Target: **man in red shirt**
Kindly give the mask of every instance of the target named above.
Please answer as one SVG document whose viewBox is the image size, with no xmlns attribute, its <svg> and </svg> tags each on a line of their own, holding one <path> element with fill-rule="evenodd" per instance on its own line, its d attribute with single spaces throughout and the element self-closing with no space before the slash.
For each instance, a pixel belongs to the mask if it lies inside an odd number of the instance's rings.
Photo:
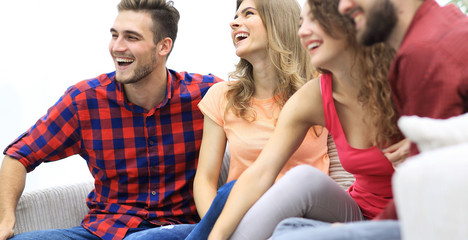
<svg viewBox="0 0 468 240">
<path fill-rule="evenodd" d="M 397 51 L 389 73 L 389 79 L 393 96 L 397 109 L 401 116 L 408 115 L 444 119 L 462 114 L 468 111 L 468 69 L 465 65 L 468 61 L 468 45 L 466 41 L 468 37 L 468 17 L 453 5 L 441 7 L 433 0 L 407 0 L 403 1 L 393 0 L 374 1 L 352 0 L 340 0 L 340 12 L 349 16 L 353 19 L 356 25 L 358 41 L 366 45 L 371 45 L 377 42 L 385 41 L 392 45 Z M 414 145 L 411 154 L 415 156 L 418 152 Z"/>
<path fill-rule="evenodd" d="M 7 147 L 4 152 L 5 156 L 0 171 L 0 240 L 11 238 L 14 234 L 15 210 L 25 183 L 26 173 L 33 170 L 41 163 L 59 160 L 77 153 L 84 158 L 95 180 L 95 189 L 88 195 L 87 204 L 90 210 L 83 220 L 81 226 L 68 229 L 57 229 L 18 234 L 13 239 L 129 239 L 143 235 L 157 239 L 184 239 L 198 219 L 193 198 L 192 188 L 202 135 L 203 115 L 196 105 L 212 85 L 222 80 L 212 75 L 191 74 L 184 72 L 177 72 L 166 68 L 166 61 L 176 38 L 179 14 L 172 4 L 163 0 L 123 0 L 118 5 L 119 13 L 110 31 L 112 36 L 109 48 L 116 70 L 76 84 L 70 87 L 55 105 L 33 126 Z M 157 228 L 161 226 L 177 224 L 177 228 Z"/>
<path fill-rule="evenodd" d="M 466 41 L 468 37 L 468 17 L 453 5 L 441 7 L 433 0 L 407 0 L 403 1 L 391 0 L 378 1 L 340 0 L 339 11 L 353 19 L 356 25 L 358 41 L 366 45 L 371 45 L 378 42 L 386 41 L 398 50 L 389 72 L 389 79 L 395 104 L 400 115 L 427 117 L 439 119 L 445 119 L 468 112 L 468 69 L 465 65 L 468 61 L 468 45 Z M 383 218 L 396 218 L 393 201 L 382 215 Z M 411 148 L 411 156 L 420 153 L 414 143 Z"/>
<path fill-rule="evenodd" d="M 340 0 L 339 9 L 341 13 L 347 15 L 354 21 L 357 32 L 357 40 L 365 45 L 370 45 L 380 42 L 386 42 L 393 46 L 397 52 L 389 72 L 389 80 L 394 101 L 398 112 L 401 116 L 412 115 L 441 119 L 445 119 L 468 112 L 468 17 L 453 5 L 441 7 L 433 0 Z M 400 239 L 398 221 L 374 221 L 346 224 L 332 228 L 316 227 L 326 225 L 320 222 L 289 223 L 278 226 L 277 239 L 296 239 L 296 236 L 306 236 L 310 239 Z M 397 219 L 394 203 L 392 201 L 377 219 Z M 415 155 L 419 153 L 417 147 L 413 143 L 410 155 Z M 303 226 L 301 230 L 289 231 L 295 235 L 286 234 L 287 229 Z"/>
</svg>

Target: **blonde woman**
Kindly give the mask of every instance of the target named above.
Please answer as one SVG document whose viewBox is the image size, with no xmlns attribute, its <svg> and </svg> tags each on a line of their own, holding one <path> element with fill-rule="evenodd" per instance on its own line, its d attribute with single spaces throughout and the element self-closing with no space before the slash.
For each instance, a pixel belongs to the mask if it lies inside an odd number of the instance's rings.
<svg viewBox="0 0 468 240">
<path fill-rule="evenodd" d="M 194 185 L 194 195 L 197 209 L 202 220 L 189 237 L 195 239 L 206 239 L 211 228 L 201 226 L 212 226 L 217 216 L 213 211 L 221 211 L 225 199 L 233 183 L 257 158 L 273 132 L 282 107 L 293 93 L 301 87 L 312 75 L 308 54 L 301 44 L 296 32 L 300 11 L 300 7 L 296 0 L 245 0 L 237 2 L 237 12 L 230 25 L 232 29 L 232 38 L 236 48 L 236 54 L 240 59 L 235 71 L 230 74 L 233 81 L 215 84 L 200 103 L 199 107 L 205 115 L 203 137 Z M 310 125 L 299 148 L 288 160 L 275 178 L 279 178 L 288 170 L 299 165 L 309 165 L 328 175 L 329 162 L 326 145 L 328 132 L 324 127 Z M 229 142 L 229 151 L 231 156 L 227 185 L 217 193 L 217 182 L 227 142 Z M 221 205 L 211 205 L 217 194 L 220 200 Z M 210 205 L 213 210 L 207 215 Z"/>
</svg>

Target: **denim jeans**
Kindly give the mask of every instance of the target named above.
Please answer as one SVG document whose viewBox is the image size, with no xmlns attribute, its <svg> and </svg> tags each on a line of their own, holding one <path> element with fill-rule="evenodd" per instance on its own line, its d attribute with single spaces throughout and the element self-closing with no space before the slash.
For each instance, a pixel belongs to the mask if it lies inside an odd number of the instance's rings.
<svg viewBox="0 0 468 240">
<path fill-rule="evenodd" d="M 164 240 L 184 240 L 194 228 L 197 224 L 179 224 L 175 225 L 171 225 L 153 228 L 133 233 L 125 237 L 125 240 L 133 240 L 140 239 L 147 240 L 145 239 Z"/>
<path fill-rule="evenodd" d="M 183 240 L 192 231 L 196 224 L 188 224 L 172 225 L 160 227 L 156 227 L 148 222 L 143 222 L 136 228 L 129 229 L 125 237 L 126 240 L 141 239 L 153 239 L 176 240 Z M 81 226 L 77 226 L 69 229 L 55 229 L 35 231 L 15 235 L 11 240 L 35 240 L 39 239 L 44 240 L 99 240 L 101 239 Z"/>
<path fill-rule="evenodd" d="M 401 240 L 399 225 L 398 221 L 391 220 L 379 221 L 363 221 L 333 225 L 330 223 L 314 220 L 301 218 L 290 218 L 285 220 L 284 220 L 277 226 L 271 239 L 274 240 L 298 240 L 302 239 L 327 240 L 373 240 L 377 239 L 382 240 Z"/>
<path fill-rule="evenodd" d="M 57 240 L 61 239 L 66 240 L 100 240 L 100 238 L 90 232 L 81 226 L 71 228 L 67 229 L 57 229 L 43 230 L 27 232 L 16 235 L 9 240 L 35 240 L 39 239 L 44 240 Z"/>
<path fill-rule="evenodd" d="M 217 190 L 217 194 L 212 203 L 209 209 L 205 215 L 202 219 L 188 236 L 185 240 L 203 240 L 207 239 L 215 223 L 222 211 L 230 193 L 236 181 L 234 180 L 228 183 L 227 183 Z"/>
</svg>

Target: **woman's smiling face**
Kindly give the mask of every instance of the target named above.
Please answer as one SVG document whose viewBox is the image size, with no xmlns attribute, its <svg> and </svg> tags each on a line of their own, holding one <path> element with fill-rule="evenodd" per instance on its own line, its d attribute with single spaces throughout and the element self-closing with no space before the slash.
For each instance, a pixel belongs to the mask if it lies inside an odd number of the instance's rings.
<svg viewBox="0 0 468 240">
<path fill-rule="evenodd" d="M 307 0 L 301 12 L 300 21 L 300 26 L 298 32 L 302 44 L 308 51 L 311 57 L 311 65 L 317 68 L 323 68 L 327 69 L 340 54 L 345 50 L 347 43 L 344 37 L 338 39 L 333 37 L 326 33 L 318 21 L 315 19 Z"/>
<path fill-rule="evenodd" d="M 247 60 L 253 56 L 264 55 L 267 51 L 268 41 L 267 32 L 263 22 L 257 10 L 253 0 L 244 0 L 239 7 L 237 11 L 234 19 L 230 24 L 232 31 L 232 36 L 233 42 L 236 48 L 236 55 Z"/>
</svg>

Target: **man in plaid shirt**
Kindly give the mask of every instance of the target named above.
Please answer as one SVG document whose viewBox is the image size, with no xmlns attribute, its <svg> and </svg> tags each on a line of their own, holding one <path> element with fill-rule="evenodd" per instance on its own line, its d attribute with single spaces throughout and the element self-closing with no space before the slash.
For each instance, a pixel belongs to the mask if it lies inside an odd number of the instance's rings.
<svg viewBox="0 0 468 240">
<path fill-rule="evenodd" d="M 89 169 L 95 180 L 95 189 L 88 195 L 87 204 L 90 210 L 83 220 L 81 226 L 69 229 L 59 229 L 25 233 L 16 236 L 12 239 L 130 239 L 142 236 L 167 239 L 182 237 L 191 231 L 192 223 L 199 221 L 192 195 L 192 186 L 202 134 L 203 116 L 197 105 L 208 89 L 221 79 L 211 75 L 180 73 L 167 69 L 165 65 L 176 37 L 179 14 L 172 4 L 163 0 L 123 0 L 118 5 L 119 13 L 112 28 L 109 49 L 116 68 L 115 72 L 103 74 L 93 79 L 83 81 L 71 86 L 54 106 L 33 126 L 5 149 L 5 156 L 0 173 L 0 240 L 14 237 L 15 209 L 24 186 L 26 174 L 43 162 L 56 161 L 75 154 L 81 155 L 87 162 Z M 157 228 L 159 226 L 182 224 L 170 231 L 171 227 Z"/>
</svg>

